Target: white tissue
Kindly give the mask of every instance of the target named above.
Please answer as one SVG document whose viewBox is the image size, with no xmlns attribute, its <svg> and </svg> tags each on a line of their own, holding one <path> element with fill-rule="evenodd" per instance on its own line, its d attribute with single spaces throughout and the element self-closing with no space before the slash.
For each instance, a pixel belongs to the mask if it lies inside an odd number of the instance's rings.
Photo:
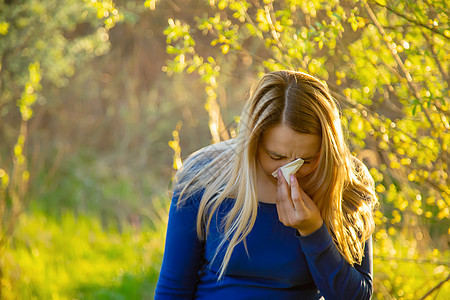
<svg viewBox="0 0 450 300">
<path fill-rule="evenodd" d="M 272 173 L 272 177 L 273 176 L 276 178 L 278 178 L 278 170 L 281 169 L 282 173 L 288 184 L 289 186 L 290 184 L 290 176 L 291 174 L 295 174 L 303 164 L 304 162 L 304 160 L 300 158 L 298 158 L 298 159 L 292 162 L 281 167 Z"/>
</svg>

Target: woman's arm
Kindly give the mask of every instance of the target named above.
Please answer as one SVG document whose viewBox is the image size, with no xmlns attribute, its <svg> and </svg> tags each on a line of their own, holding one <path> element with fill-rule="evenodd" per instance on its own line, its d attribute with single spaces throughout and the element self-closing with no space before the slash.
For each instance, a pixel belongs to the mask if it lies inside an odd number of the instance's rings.
<svg viewBox="0 0 450 300">
<path fill-rule="evenodd" d="M 372 238 L 366 241 L 365 245 L 364 256 L 361 265 L 357 265 L 351 266 L 341 255 L 335 245 L 324 223 L 321 228 L 312 234 L 305 237 L 299 237 L 302 249 L 306 257 L 309 268 L 316 285 L 325 299 L 370 299 L 373 291 L 372 284 Z"/>
<path fill-rule="evenodd" d="M 155 300 L 162 299 L 192 299 L 194 298 L 198 275 L 202 260 L 202 252 L 203 246 L 197 237 L 196 224 L 198 205 L 201 195 L 196 194 L 188 199 L 181 207 L 177 208 L 178 197 L 173 197 L 170 209 L 165 248 L 162 265 L 155 293 Z"/>
<path fill-rule="evenodd" d="M 280 221 L 286 226 L 295 228 L 302 236 L 299 237 L 303 251 L 306 257 L 312 277 L 321 293 L 327 300 L 332 299 L 370 299 L 372 295 L 372 249 L 371 238 L 365 244 L 365 252 L 361 265 L 356 265 L 352 266 L 345 260 L 336 247 L 328 230 L 320 215 L 318 208 L 309 196 L 300 187 L 295 176 L 291 175 L 291 187 L 289 188 L 286 181 L 280 175 L 278 181 L 277 210 Z"/>
</svg>

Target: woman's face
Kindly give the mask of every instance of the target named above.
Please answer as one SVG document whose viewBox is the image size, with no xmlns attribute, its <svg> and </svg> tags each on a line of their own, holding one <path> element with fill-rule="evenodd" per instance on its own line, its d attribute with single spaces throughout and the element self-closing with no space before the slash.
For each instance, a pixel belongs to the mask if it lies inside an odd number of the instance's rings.
<svg viewBox="0 0 450 300">
<path fill-rule="evenodd" d="M 304 163 L 301 168 L 297 171 L 296 175 L 300 182 L 302 178 L 311 173 L 317 166 L 321 143 L 321 137 L 313 134 L 305 134 L 299 133 L 287 126 L 282 124 L 278 124 L 270 127 L 262 134 L 257 151 L 257 157 L 261 171 L 275 182 L 277 180 L 270 174 L 279 168 L 299 158 L 303 159 Z"/>
</svg>

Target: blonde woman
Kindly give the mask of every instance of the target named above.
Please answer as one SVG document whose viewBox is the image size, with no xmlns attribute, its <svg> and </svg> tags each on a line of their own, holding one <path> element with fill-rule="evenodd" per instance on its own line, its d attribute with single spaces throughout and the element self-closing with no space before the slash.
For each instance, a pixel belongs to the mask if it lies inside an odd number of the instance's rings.
<svg viewBox="0 0 450 300">
<path fill-rule="evenodd" d="M 372 294 L 372 252 L 371 235 L 374 229 L 373 210 L 377 201 L 372 180 L 365 166 L 350 154 L 342 133 L 339 111 L 326 86 L 314 77 L 301 72 L 279 71 L 266 74 L 254 85 L 242 113 L 237 138 L 206 147 L 191 155 L 177 174 L 168 225 L 164 257 L 154 299 L 273 299 L 370 299 Z M 281 168 L 292 161 L 303 163 L 298 171 L 285 177 Z"/>
</svg>

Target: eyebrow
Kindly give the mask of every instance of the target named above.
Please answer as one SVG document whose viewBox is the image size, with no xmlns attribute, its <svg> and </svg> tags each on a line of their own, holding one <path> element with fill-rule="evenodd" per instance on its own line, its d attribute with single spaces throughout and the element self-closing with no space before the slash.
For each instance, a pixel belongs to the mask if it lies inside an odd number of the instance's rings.
<svg viewBox="0 0 450 300">
<path fill-rule="evenodd" d="M 281 155 L 275 152 L 271 151 L 267 149 L 266 148 L 266 152 L 271 155 L 282 158 L 286 158 L 286 156 Z M 303 158 L 301 156 L 301 159 L 305 160 L 309 160 L 314 158 L 320 153 L 315 154 L 315 155 Z M 296 159 L 298 159 L 297 157 Z"/>
</svg>

